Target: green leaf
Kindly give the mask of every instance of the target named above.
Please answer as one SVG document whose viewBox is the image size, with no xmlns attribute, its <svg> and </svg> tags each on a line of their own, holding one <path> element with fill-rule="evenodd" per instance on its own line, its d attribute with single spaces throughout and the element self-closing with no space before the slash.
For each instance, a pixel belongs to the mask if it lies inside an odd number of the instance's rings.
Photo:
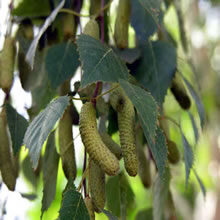
<svg viewBox="0 0 220 220">
<path fill-rule="evenodd" d="M 118 218 L 116 216 L 112 215 L 112 213 L 107 210 L 103 209 L 102 212 L 107 216 L 109 220 L 118 220 Z"/>
<path fill-rule="evenodd" d="M 73 43 L 69 41 L 70 42 L 66 43 L 57 44 L 49 49 L 46 58 L 46 69 L 48 73 L 49 79 L 50 79 L 52 88 L 56 88 L 60 85 L 66 80 L 72 77 L 74 74 L 76 70 L 79 65 L 79 56 L 76 47 Z"/>
<path fill-rule="evenodd" d="M 20 193 L 20 195 L 24 198 L 30 200 L 28 201 L 33 201 L 37 198 L 37 194 L 31 193 Z"/>
<path fill-rule="evenodd" d="M 161 130 L 161 129 L 156 126 L 158 112 L 157 111 L 157 106 L 152 96 L 147 92 L 141 88 L 131 84 L 128 82 L 124 80 L 119 80 L 121 86 L 124 90 L 126 94 L 130 99 L 135 107 L 138 113 L 142 128 L 143 128 L 145 136 L 148 142 L 151 151 L 156 162 L 157 167 L 161 176 L 162 176 L 166 165 L 167 155 L 166 139 Z"/>
<path fill-rule="evenodd" d="M 12 14 L 12 15 L 16 16 L 29 17 L 33 17 L 48 16 L 50 13 L 50 8 L 49 1 L 45 0 L 23 0 L 18 2 L 20 3 L 13 9 Z"/>
<path fill-rule="evenodd" d="M 135 218 L 135 220 L 147 220 L 145 219 L 149 220 L 153 220 L 153 209 L 151 208 L 147 208 L 149 209 L 145 209 L 138 212 Z"/>
<path fill-rule="evenodd" d="M 182 77 L 186 85 L 189 90 L 190 93 L 194 100 L 196 104 L 200 119 L 201 128 L 203 128 L 205 123 L 205 110 L 202 102 L 201 101 L 201 100 L 198 95 L 195 91 L 194 89 L 187 79 L 181 74 Z"/>
<path fill-rule="evenodd" d="M 149 134 L 144 128 L 144 124 L 141 120 L 141 125 L 144 131 L 145 137 L 147 139 L 148 145 L 151 151 L 157 167 L 161 178 L 163 178 L 164 172 L 166 167 L 167 157 L 167 151 L 166 140 L 165 135 L 164 135 L 162 130 L 158 127 L 157 126 L 156 135 L 154 139 L 150 138 Z"/>
<path fill-rule="evenodd" d="M 203 194 L 204 198 L 206 197 L 206 189 L 202 181 L 197 173 L 195 169 L 193 169 L 193 171 L 199 184 Z"/>
<path fill-rule="evenodd" d="M 53 128 L 57 121 L 57 120 L 61 118 L 65 110 L 69 103 L 69 97 L 67 96 L 62 96 L 54 100 L 33 120 L 29 126 L 25 134 L 24 139 L 24 143 L 29 150 L 29 152 L 33 166 L 33 168 L 36 168 L 37 166 L 41 151 L 41 149 L 49 134 Z"/>
<path fill-rule="evenodd" d="M 82 196 L 79 192 L 76 191 L 76 189 L 73 184 L 72 181 L 69 181 L 63 193 L 63 197 L 61 207 L 59 213 L 59 219 L 62 220 L 90 220 L 90 218 L 86 207 Z"/>
<path fill-rule="evenodd" d="M 149 10 L 146 10 L 140 2 L 141 1 L 133 0 L 132 1 L 131 22 L 131 24 L 135 31 L 137 38 L 139 41 L 140 42 L 147 42 L 147 41 L 151 35 L 152 36 L 158 29 L 157 22 L 155 22 L 155 21 Z M 158 20 L 159 24 L 162 17 L 160 12 L 159 21 Z"/>
<path fill-rule="evenodd" d="M 194 133 L 195 140 L 196 144 L 198 143 L 199 135 L 198 129 L 193 116 L 188 110 L 188 113 L 190 117 L 193 129 Z"/>
<path fill-rule="evenodd" d="M 113 51 L 112 49 L 101 43 L 101 41 L 95 39 L 87 35 L 81 34 L 77 40 L 77 44 L 79 52 L 81 63 L 82 61 L 82 67 L 84 71 L 82 78 L 81 85 L 82 88 L 94 82 L 100 81 L 109 82 L 118 82 L 119 79 L 128 79 L 128 70 L 125 64 L 120 59 Z"/>
<path fill-rule="evenodd" d="M 182 130 L 183 129 L 180 129 L 181 131 L 182 140 L 184 149 L 184 159 L 185 165 L 186 179 L 185 183 L 186 185 L 186 189 L 187 187 L 189 178 L 191 169 L 193 165 L 194 157 L 193 152 L 191 147 Z"/>
<path fill-rule="evenodd" d="M 160 220 L 163 218 L 165 206 L 166 206 L 169 193 L 170 174 L 170 172 L 168 168 L 167 168 L 165 172 L 164 178 L 160 178 L 160 176 L 157 176 L 156 180 L 153 186 L 153 219 L 156 220 Z"/>
<path fill-rule="evenodd" d="M 134 207 L 134 194 L 126 176 L 122 173 L 117 176 L 111 177 L 108 180 L 106 184 L 106 192 L 107 204 L 107 208 L 115 215 L 119 217 L 120 217 L 120 205 L 121 207 L 120 200 L 120 193 L 121 189 L 119 187 L 120 184 L 123 184 L 123 189 L 125 193 L 126 191 L 126 195 L 125 195 L 127 203 L 126 204 L 127 208 L 127 212 L 130 213 L 132 212 L 132 208 Z"/>
<path fill-rule="evenodd" d="M 165 96 L 173 78 L 176 70 L 177 60 L 176 62 L 177 57 L 175 48 L 169 43 L 160 41 L 150 42 L 142 46 L 142 57 L 137 66 L 132 71 L 135 75 L 136 79 L 140 82 L 142 86 L 148 90 L 153 96 L 159 105 L 161 106 L 164 101 Z"/>
<path fill-rule="evenodd" d="M 17 112 L 10 104 L 6 104 L 6 108 L 7 120 L 9 128 L 11 138 L 12 142 L 12 146 L 14 154 L 15 155 L 18 151 L 19 153 L 20 148 L 22 145 L 25 132 L 28 126 L 28 122 L 27 121 L 24 117 L 17 113 Z"/>
<path fill-rule="evenodd" d="M 154 20 L 156 24 L 159 24 L 159 15 L 161 10 L 160 9 L 161 4 L 162 0 L 139 0 L 140 3 L 146 11 L 148 11 Z"/>
<path fill-rule="evenodd" d="M 50 135 L 48 139 L 44 156 L 43 161 L 43 194 L 42 203 L 41 214 L 41 218 L 43 217 L 43 213 L 48 209 L 55 197 L 56 192 L 56 188 L 57 176 L 58 168 L 59 156 L 56 150 L 55 141 L 55 132 L 53 131 Z"/>
</svg>

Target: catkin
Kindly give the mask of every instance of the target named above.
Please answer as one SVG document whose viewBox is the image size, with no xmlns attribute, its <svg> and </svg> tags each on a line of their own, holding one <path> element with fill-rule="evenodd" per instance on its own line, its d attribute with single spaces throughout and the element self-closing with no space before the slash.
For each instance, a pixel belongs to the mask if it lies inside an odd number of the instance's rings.
<svg viewBox="0 0 220 220">
<path fill-rule="evenodd" d="M 135 118 L 135 114 L 134 107 L 130 100 L 126 95 L 123 90 L 119 87 L 111 94 L 110 98 L 110 102 L 113 108 L 117 111 L 118 117 L 118 123 L 120 139 L 121 149 L 122 147 L 122 153 L 124 160 L 125 168 L 129 175 L 132 176 L 136 176 L 137 174 L 138 168 L 138 164 L 136 152 L 136 148 L 134 128 Z"/>
<path fill-rule="evenodd" d="M 84 200 L 86 206 L 90 217 L 90 220 L 95 220 L 95 215 L 93 206 L 91 198 L 87 196 Z"/>
<path fill-rule="evenodd" d="M 117 47 L 122 48 L 127 48 L 128 46 L 128 30 L 130 17 L 131 5 L 130 0 L 119 0 L 119 3 L 117 11 L 117 15 L 115 25 L 114 38 L 116 42 Z"/>
<path fill-rule="evenodd" d="M 9 190 L 13 191 L 15 189 L 16 181 L 16 174 L 14 168 L 15 168 L 13 163 L 12 156 L 10 151 L 10 147 L 8 134 L 7 129 L 7 125 L 6 112 L 4 107 L 2 111 L 0 114 L 0 168 L 3 181 L 7 186 Z"/>
<path fill-rule="evenodd" d="M 75 179 L 76 175 L 76 169 L 75 152 L 73 139 L 72 134 L 72 119 L 71 112 L 72 102 L 70 106 L 68 106 L 68 107 L 64 113 L 63 117 L 60 120 L 58 129 L 59 133 L 59 142 L 60 154 L 62 162 L 62 166 L 66 177 L 68 179 Z"/>
<path fill-rule="evenodd" d="M 103 133 L 100 133 L 102 140 L 104 143 L 109 149 L 118 159 L 119 161 L 122 157 L 122 151 L 119 145 L 114 141 L 113 140 L 110 135 L 105 132 L 101 132 Z"/>
<path fill-rule="evenodd" d="M 168 155 L 168 159 L 171 164 L 177 164 L 179 162 L 180 158 L 180 154 L 178 149 L 176 143 L 170 140 L 167 140 Z"/>
<path fill-rule="evenodd" d="M 105 199 L 106 201 L 105 192 L 105 174 L 101 168 L 92 160 L 90 161 L 89 172 L 89 186 L 91 197 L 93 204 L 94 209 L 96 212 L 100 212 L 99 208 L 100 209 L 103 209 L 105 205 Z"/>
<path fill-rule="evenodd" d="M 13 76 L 15 60 L 15 50 L 14 39 L 8 36 L 5 39 L 5 40 L 1 56 L 0 65 L 0 88 L 2 88 L 5 93 L 8 93 L 10 91 L 13 81 Z"/>
<path fill-rule="evenodd" d="M 119 162 L 115 155 L 109 150 L 103 142 L 99 133 L 97 129 L 96 114 L 96 112 L 91 102 L 88 102 L 83 105 L 80 113 L 80 117 L 79 128 L 82 141 L 90 157 L 100 166 L 103 171 L 109 175 L 117 175 L 118 172 L 120 167 L 119 166 Z"/>
<path fill-rule="evenodd" d="M 177 73 L 173 79 L 171 86 L 171 91 L 173 94 L 175 98 L 181 107 L 185 110 L 189 109 L 191 105 L 191 102 L 186 90 L 182 81 L 179 75 Z"/>
</svg>

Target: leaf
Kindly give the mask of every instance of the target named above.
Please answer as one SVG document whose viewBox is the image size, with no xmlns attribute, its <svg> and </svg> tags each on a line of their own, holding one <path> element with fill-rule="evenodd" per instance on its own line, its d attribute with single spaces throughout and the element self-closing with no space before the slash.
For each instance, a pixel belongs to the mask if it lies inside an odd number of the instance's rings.
<svg viewBox="0 0 220 220">
<path fill-rule="evenodd" d="M 112 215 L 112 213 L 107 210 L 103 209 L 102 212 L 107 216 L 109 220 L 118 220 L 118 218 L 116 216 Z"/>
<path fill-rule="evenodd" d="M 69 97 L 67 96 L 62 96 L 54 100 L 33 120 L 29 126 L 25 134 L 24 141 L 24 143 L 29 150 L 29 152 L 33 166 L 34 170 L 37 166 L 40 155 L 41 149 L 50 132 L 53 128 L 57 121 L 57 120 L 61 118 L 65 110 L 69 103 Z"/>
<path fill-rule="evenodd" d="M 169 192 L 170 174 L 170 172 L 168 168 L 167 168 L 165 172 L 164 178 L 160 178 L 160 176 L 157 176 L 156 180 L 153 186 L 153 219 L 156 220 L 160 220 L 163 218 L 165 206 L 166 206 Z"/>
<path fill-rule="evenodd" d="M 200 99 L 196 92 L 195 91 L 192 86 L 186 78 L 181 74 L 182 77 L 186 85 L 189 90 L 189 91 L 193 98 L 196 104 L 200 119 L 200 123 L 202 129 L 203 128 L 205 123 L 205 110 L 203 104 Z"/>
<path fill-rule="evenodd" d="M 53 11 L 47 19 L 46 19 L 44 24 L 40 29 L 38 33 L 32 42 L 30 46 L 26 55 L 26 60 L 30 65 L 33 70 L 34 60 L 34 59 L 38 43 L 41 37 L 46 30 L 52 23 L 55 19 L 60 9 L 64 6 L 65 0 L 62 0 L 59 4 Z"/>
<path fill-rule="evenodd" d="M 188 113 L 190 117 L 193 129 L 194 133 L 195 140 L 196 144 L 198 143 L 199 135 L 198 129 L 193 116 L 188 110 Z"/>
<path fill-rule="evenodd" d="M 46 69 L 48 73 L 52 88 L 56 88 L 60 85 L 66 80 L 72 77 L 76 70 L 79 65 L 79 56 L 76 47 L 73 43 L 69 41 L 70 42 L 66 43 L 57 44 L 49 49 L 46 58 Z"/>
<path fill-rule="evenodd" d="M 82 78 L 81 85 L 82 88 L 86 87 L 87 85 L 97 81 L 112 82 L 118 82 L 119 79 L 128 79 L 128 70 L 125 64 L 120 59 L 113 51 L 112 49 L 101 43 L 102 42 L 82 33 L 77 40 L 77 44 L 79 52 L 81 63 L 82 61 L 82 67 L 84 71 Z"/>
<path fill-rule="evenodd" d="M 72 181 L 69 181 L 63 193 L 63 197 L 61 207 L 59 213 L 59 219 L 62 220 L 90 220 L 90 218 L 86 207 L 82 196 L 76 189 L 74 185 L 73 186 Z"/>
<path fill-rule="evenodd" d="M 31 165 L 31 163 L 29 155 L 27 155 L 24 160 L 23 159 L 21 166 L 22 166 L 22 170 L 26 181 L 27 180 L 36 190 L 38 183 L 39 179 L 39 175 L 36 175 L 39 173 L 35 173 Z"/>
<path fill-rule="evenodd" d="M 14 155 L 19 152 L 20 148 L 22 145 L 25 132 L 28 126 L 28 122 L 27 121 L 24 117 L 17 113 L 17 112 L 11 105 L 7 103 L 6 106 L 7 121 L 8 123 L 10 134 L 12 142 L 12 146 L 14 154 Z"/>
<path fill-rule="evenodd" d="M 20 195 L 24 198 L 29 199 L 27 200 L 32 201 L 36 199 L 37 198 L 37 194 L 31 193 L 20 193 Z"/>
<path fill-rule="evenodd" d="M 12 11 L 12 15 L 16 16 L 29 17 L 33 17 L 48 16 L 50 12 L 50 8 L 49 1 L 41 0 L 21 0 L 23 1 L 19 1 L 19 4 L 15 6 L 15 7 Z"/>
<path fill-rule="evenodd" d="M 43 213 L 48 209 L 55 197 L 56 192 L 56 188 L 57 176 L 58 168 L 59 156 L 56 150 L 55 141 L 55 132 L 53 131 L 50 135 L 48 139 L 44 156 L 43 161 L 43 194 L 42 203 L 41 214 L 41 218 L 43 217 Z"/>
<path fill-rule="evenodd" d="M 151 35 L 152 36 L 158 29 L 157 22 L 156 23 L 153 17 L 149 12 L 149 10 L 146 10 L 140 2 L 142 1 L 132 0 L 131 22 L 131 24 L 135 31 L 137 38 L 139 41 L 140 42 L 147 42 L 147 41 Z M 158 22 L 161 23 L 162 18 L 162 14 L 160 13 Z"/>
<path fill-rule="evenodd" d="M 147 220 L 145 219 L 149 220 L 153 220 L 153 209 L 151 208 L 147 208 L 149 209 L 145 209 L 138 212 L 135 218 L 135 220 Z"/>
<path fill-rule="evenodd" d="M 127 203 L 126 204 L 127 208 L 127 212 L 130 213 L 132 212 L 134 204 L 134 194 L 130 185 L 125 175 L 123 174 L 119 174 L 118 176 L 110 177 L 107 182 L 106 184 L 106 188 L 107 208 L 115 215 L 119 217 L 120 217 L 120 190 L 119 188 L 120 182 L 123 183 L 124 191 L 126 191 L 126 199 Z"/>
<path fill-rule="evenodd" d="M 141 47 L 142 51 L 142 57 L 138 64 L 132 70 L 132 72 L 143 87 L 147 89 L 152 95 L 161 107 L 164 101 L 167 91 L 170 86 L 176 70 L 177 60 L 176 50 L 170 43 L 159 41 L 150 43 L 150 41 Z"/>
<path fill-rule="evenodd" d="M 181 131 L 182 140 L 184 149 L 184 156 L 185 168 L 186 176 L 186 180 L 185 185 L 186 183 L 186 188 L 187 188 L 190 172 L 193 165 L 194 158 L 192 149 L 182 130 L 183 129 L 180 129 Z"/>
<path fill-rule="evenodd" d="M 140 4 L 144 7 L 144 9 L 150 13 L 156 23 L 158 24 L 159 20 L 160 7 L 162 2 L 162 0 L 139 0 Z"/>
<path fill-rule="evenodd" d="M 136 60 L 140 58 L 141 54 L 140 48 L 126 48 L 122 50 L 121 50 L 117 48 L 113 48 L 114 52 L 125 62 L 129 64 L 131 64 L 136 61 Z"/>
<path fill-rule="evenodd" d="M 167 151 L 166 140 L 165 135 L 164 135 L 162 130 L 158 127 L 157 126 L 156 135 L 154 139 L 151 139 L 148 133 L 148 132 L 145 131 L 143 122 L 141 120 L 141 125 L 144 131 L 145 137 L 147 139 L 148 145 L 152 153 L 154 159 L 156 163 L 157 169 L 158 167 L 159 174 L 161 178 L 163 177 L 166 166 L 167 158 Z"/>
<path fill-rule="evenodd" d="M 204 198 L 206 197 L 206 189 L 202 181 L 198 175 L 195 169 L 193 169 L 193 171 L 199 184 L 203 194 Z"/>
</svg>

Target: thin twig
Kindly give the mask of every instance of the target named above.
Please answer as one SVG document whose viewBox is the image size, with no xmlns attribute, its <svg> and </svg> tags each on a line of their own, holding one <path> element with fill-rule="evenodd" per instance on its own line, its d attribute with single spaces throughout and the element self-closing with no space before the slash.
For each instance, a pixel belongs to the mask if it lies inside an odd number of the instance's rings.
<svg viewBox="0 0 220 220">
<path fill-rule="evenodd" d="M 120 86 L 121 85 L 118 85 L 116 86 L 101 94 L 95 98 L 97 100 L 103 96 L 111 92 Z"/>
<path fill-rule="evenodd" d="M 84 170 L 86 171 L 83 172 L 82 178 L 79 185 L 77 189 L 77 191 L 80 191 L 83 185 L 83 183 L 88 173 L 88 168 Z M 84 191 L 85 193 L 85 188 Z M 86 197 L 86 196 L 85 195 L 85 197 Z"/>
<path fill-rule="evenodd" d="M 179 123 L 178 123 L 172 118 L 168 116 L 164 116 L 164 119 L 166 119 L 172 122 L 179 128 L 181 128 Z"/>
</svg>

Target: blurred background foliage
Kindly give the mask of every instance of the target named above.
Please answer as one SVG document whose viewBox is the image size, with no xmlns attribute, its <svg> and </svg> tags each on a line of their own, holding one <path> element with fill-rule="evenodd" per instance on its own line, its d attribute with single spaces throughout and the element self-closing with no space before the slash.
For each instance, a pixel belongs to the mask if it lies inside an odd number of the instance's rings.
<svg viewBox="0 0 220 220">
<path fill-rule="evenodd" d="M 171 6 L 165 16 L 164 22 L 167 29 L 173 37 L 178 43 L 178 64 L 179 68 L 186 78 L 190 81 L 199 93 L 204 104 L 206 115 L 206 122 L 202 131 L 199 125 L 199 117 L 194 102 L 191 108 L 191 112 L 194 116 L 196 124 L 199 129 L 199 140 L 197 144 L 194 135 L 192 124 L 188 113 L 181 109 L 169 91 L 166 97 L 164 107 L 166 114 L 170 117 L 181 123 L 182 128 L 193 149 L 195 158 L 194 167 L 206 187 L 206 197 L 204 198 L 201 191 L 195 176 L 191 173 L 190 180 L 187 188 L 185 188 L 185 171 L 183 161 L 176 166 L 172 166 L 171 172 L 173 177 L 171 181 L 171 189 L 175 206 L 178 214 L 178 219 L 183 219 L 216 220 L 220 219 L 220 189 L 219 185 L 220 179 L 220 90 L 220 0 L 184 0 L 181 5 L 186 29 L 186 35 L 189 47 L 189 56 L 185 55 L 180 43 L 181 38 L 178 25 L 178 20 L 175 9 Z M 21 163 L 24 168 L 16 186 L 16 191 L 24 193 L 22 198 L 19 193 L 8 192 L 6 187 L 2 186 L 1 191 L 0 206 L 1 210 L 0 217 L 6 212 L 4 219 L 30 219 L 37 220 L 41 214 L 41 210 L 42 190 L 43 186 L 41 173 L 27 178 L 33 182 L 28 181 L 26 177 L 30 172 L 24 169 L 29 166 L 24 163 L 31 163 L 26 160 L 27 151 L 22 147 L 20 158 Z M 138 176 L 129 179 L 134 196 L 134 202 L 128 212 L 128 219 L 146 219 L 146 213 L 152 208 L 152 188 L 145 190 Z M 44 214 L 43 219 L 56 219 L 57 217 L 61 202 L 62 192 L 66 184 L 66 180 L 62 170 L 61 162 L 59 162 L 59 167 L 56 196 L 51 206 Z M 82 174 L 83 156 L 82 145 L 78 137 L 76 139 L 77 163 L 78 169 L 77 178 L 75 182 L 78 186 Z M 169 121 L 169 125 L 170 139 L 176 142 L 182 152 L 182 146 L 181 135 L 175 124 Z M 113 31 L 114 28 L 115 14 L 118 1 L 114 0 L 111 9 L 110 24 Z M 129 44 L 131 47 L 135 45 L 134 35 L 134 31 L 131 26 L 129 29 L 130 39 Z M 84 1 L 81 14 L 89 14 L 89 1 Z M 97 219 L 103 220 L 107 218 L 102 214 L 96 214 Z M 82 27 L 89 18 L 81 18 Z M 47 7 L 44 6 L 43 15 L 47 14 Z M 118 135 L 114 135 L 113 139 L 118 140 Z M 3 10 L 3 0 L 1 2 L 1 10 Z M 18 85 L 17 90 L 22 89 Z M 75 134 L 77 134 L 77 128 L 75 128 Z M 28 200 L 23 197 L 27 196 Z M 1 100 L 3 96 L 1 92 Z M 79 104 L 76 108 L 80 108 Z M 35 183 L 39 180 L 39 184 Z"/>
</svg>

